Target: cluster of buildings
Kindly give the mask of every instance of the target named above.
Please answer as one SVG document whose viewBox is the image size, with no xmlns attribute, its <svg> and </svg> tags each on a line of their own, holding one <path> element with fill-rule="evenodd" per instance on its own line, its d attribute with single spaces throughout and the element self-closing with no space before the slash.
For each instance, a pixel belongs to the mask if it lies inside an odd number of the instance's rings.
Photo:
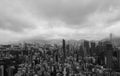
<svg viewBox="0 0 120 76">
<path fill-rule="evenodd" d="M 63 38 L 61 45 L 53 44 L 42 44 L 42 45 L 38 43 L 26 43 L 20 44 L 0 45 L 0 76 L 120 76 L 120 48 L 115 46 L 112 42 L 111 40 L 105 41 L 104 42 L 102 41 L 94 42 L 96 41 L 89 41 L 85 40 L 81 42 L 74 43 L 69 41 L 65 41 Z"/>
</svg>

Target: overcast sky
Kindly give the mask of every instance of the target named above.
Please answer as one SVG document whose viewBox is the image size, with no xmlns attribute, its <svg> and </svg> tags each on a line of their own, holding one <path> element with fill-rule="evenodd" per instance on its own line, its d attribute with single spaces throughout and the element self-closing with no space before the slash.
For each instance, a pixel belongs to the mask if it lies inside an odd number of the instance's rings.
<svg viewBox="0 0 120 76">
<path fill-rule="evenodd" d="M 48 39 L 57 39 L 61 38 L 70 39 L 101 39 L 108 36 L 110 32 L 118 36 L 120 36 L 120 0 L 0 0 L 0 42 L 4 42 L 11 41 L 21 40 L 33 38 Z"/>
</svg>

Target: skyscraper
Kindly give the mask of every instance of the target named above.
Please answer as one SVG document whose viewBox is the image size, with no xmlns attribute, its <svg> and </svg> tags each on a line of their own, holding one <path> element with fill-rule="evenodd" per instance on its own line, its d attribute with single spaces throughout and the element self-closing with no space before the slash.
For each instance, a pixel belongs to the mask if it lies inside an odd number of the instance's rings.
<svg viewBox="0 0 120 76">
<path fill-rule="evenodd" d="M 66 46 L 64 38 L 63 41 L 63 51 L 64 57 L 63 55 L 64 59 L 65 59 L 66 55 L 66 47 L 65 49 Z M 65 61 L 65 60 L 64 60 L 64 61 Z"/>
<path fill-rule="evenodd" d="M 4 66 L 2 64 L 0 67 L 0 76 L 4 76 Z"/>
<path fill-rule="evenodd" d="M 106 53 L 107 61 L 106 59 L 107 63 L 107 67 L 111 69 L 112 67 L 112 55 L 113 51 L 112 44 L 110 43 L 106 43 Z"/>
</svg>

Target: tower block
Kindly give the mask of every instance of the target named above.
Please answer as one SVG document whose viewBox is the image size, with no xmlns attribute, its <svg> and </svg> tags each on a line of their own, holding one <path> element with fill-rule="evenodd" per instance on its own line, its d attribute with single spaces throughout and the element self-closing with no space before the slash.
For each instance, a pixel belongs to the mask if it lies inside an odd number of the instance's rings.
<svg viewBox="0 0 120 76">
<path fill-rule="evenodd" d="M 62 45 L 63 43 L 62 49 L 63 47 L 63 52 L 64 56 L 63 56 L 65 60 L 66 56 L 66 44 L 64 39 L 63 38 Z"/>
</svg>

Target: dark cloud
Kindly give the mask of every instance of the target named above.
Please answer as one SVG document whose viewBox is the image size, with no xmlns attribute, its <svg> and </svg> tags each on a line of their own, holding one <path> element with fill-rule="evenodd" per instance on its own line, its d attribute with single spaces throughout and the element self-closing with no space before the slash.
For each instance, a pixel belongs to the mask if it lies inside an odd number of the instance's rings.
<svg viewBox="0 0 120 76">
<path fill-rule="evenodd" d="M 84 0 L 75 0 L 73 1 L 74 0 L 66 1 L 62 0 L 60 1 L 56 0 L 52 0 L 48 2 L 48 0 L 44 0 L 43 2 L 43 0 L 39 0 L 33 1 L 31 0 L 32 2 L 31 6 L 33 6 L 32 9 L 33 10 L 34 8 L 34 13 L 41 16 L 41 15 L 46 18 L 51 19 L 57 19 L 62 21 L 69 25 L 77 25 L 83 23 L 88 15 L 94 12 L 97 8 L 99 4 L 94 0 L 85 0 L 86 1 L 84 4 L 83 2 Z M 92 1 L 90 2 L 87 3 L 87 1 Z M 95 1 L 94 4 L 92 3 L 93 1 Z"/>
<path fill-rule="evenodd" d="M 68 25 L 70 26 L 68 27 L 72 26 L 77 27 L 75 26 L 83 27 L 83 24 L 86 23 L 88 16 L 96 12 L 97 11 L 103 12 L 104 11 L 109 11 L 109 8 L 112 7 L 118 7 L 120 3 L 120 1 L 114 0 L 52 0 L 50 1 L 46 0 L 42 1 L 44 0 L 39 0 L 33 1 L 35 0 L 31 0 L 27 3 L 30 3 L 30 7 L 31 5 L 30 9 L 32 9 L 36 15 L 41 17 L 41 14 L 43 18 L 46 18 L 50 20 L 53 19 L 57 20 L 55 19 L 57 19 L 61 21 L 62 21 Z M 85 24 L 84 26 L 86 27 Z"/>
</svg>

